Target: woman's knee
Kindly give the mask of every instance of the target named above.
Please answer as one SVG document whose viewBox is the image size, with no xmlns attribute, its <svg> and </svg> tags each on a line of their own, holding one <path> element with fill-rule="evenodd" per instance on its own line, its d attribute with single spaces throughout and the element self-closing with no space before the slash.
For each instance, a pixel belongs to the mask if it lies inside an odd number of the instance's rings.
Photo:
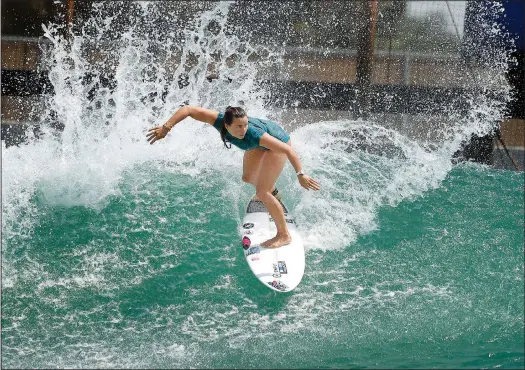
<svg viewBox="0 0 525 370">
<path fill-rule="evenodd" d="M 242 177 L 242 181 L 249 184 L 255 185 L 256 181 L 255 176 L 254 176 L 250 174 L 243 174 Z"/>
<path fill-rule="evenodd" d="M 257 198 L 263 201 L 265 201 L 267 197 L 272 197 L 271 192 L 271 190 L 266 189 L 256 188 L 256 194 Z"/>
</svg>

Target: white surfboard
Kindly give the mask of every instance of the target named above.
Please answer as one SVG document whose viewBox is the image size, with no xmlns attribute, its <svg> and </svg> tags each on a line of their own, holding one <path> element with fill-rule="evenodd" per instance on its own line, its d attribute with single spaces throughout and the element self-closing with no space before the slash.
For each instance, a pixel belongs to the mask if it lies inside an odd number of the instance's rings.
<svg viewBox="0 0 525 370">
<path fill-rule="evenodd" d="M 250 200 L 247 206 L 246 213 L 243 219 L 242 238 L 242 243 L 246 260 L 251 270 L 260 282 L 269 288 L 279 292 L 288 292 L 297 287 L 303 277 L 305 265 L 305 255 L 303 243 L 296 226 L 295 220 L 281 201 L 281 206 L 283 207 L 288 228 L 292 238 L 291 244 L 277 248 L 264 248 L 260 244 L 276 235 L 276 226 L 263 203 L 258 200 Z"/>
</svg>

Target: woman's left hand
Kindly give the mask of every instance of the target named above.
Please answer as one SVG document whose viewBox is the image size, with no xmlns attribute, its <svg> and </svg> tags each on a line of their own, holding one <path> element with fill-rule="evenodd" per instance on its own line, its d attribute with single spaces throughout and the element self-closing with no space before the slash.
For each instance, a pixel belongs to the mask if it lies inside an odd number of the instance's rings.
<svg viewBox="0 0 525 370">
<path fill-rule="evenodd" d="M 308 176 L 306 175 L 300 175 L 299 174 L 298 179 L 302 187 L 308 190 L 312 189 L 316 191 L 320 190 L 320 185 L 314 180 Z"/>
</svg>

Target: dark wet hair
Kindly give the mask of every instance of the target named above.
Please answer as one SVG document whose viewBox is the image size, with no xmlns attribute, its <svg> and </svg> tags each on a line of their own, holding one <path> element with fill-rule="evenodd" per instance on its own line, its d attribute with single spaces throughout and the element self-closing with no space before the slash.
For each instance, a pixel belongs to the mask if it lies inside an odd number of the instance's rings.
<svg viewBox="0 0 525 370">
<path fill-rule="evenodd" d="M 226 148 L 230 149 L 231 147 L 231 143 L 228 147 L 226 140 L 226 135 L 227 131 L 225 126 L 227 125 L 231 125 L 235 117 L 236 118 L 241 118 L 246 116 L 247 115 L 245 110 L 244 109 L 240 107 L 236 107 L 228 106 L 225 111 L 223 119 L 223 124 L 220 131 L 221 138 Z"/>
</svg>

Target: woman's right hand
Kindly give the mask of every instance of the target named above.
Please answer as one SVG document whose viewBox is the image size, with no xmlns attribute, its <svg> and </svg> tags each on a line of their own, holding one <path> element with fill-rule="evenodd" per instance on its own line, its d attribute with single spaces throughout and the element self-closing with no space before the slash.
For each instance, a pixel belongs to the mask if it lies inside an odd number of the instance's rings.
<svg viewBox="0 0 525 370">
<path fill-rule="evenodd" d="M 149 130 L 147 134 L 147 139 L 149 143 L 150 141 L 150 145 L 159 140 L 165 137 L 169 131 L 169 130 L 166 126 L 162 125 L 163 126 L 158 126 L 153 128 Z"/>
</svg>

